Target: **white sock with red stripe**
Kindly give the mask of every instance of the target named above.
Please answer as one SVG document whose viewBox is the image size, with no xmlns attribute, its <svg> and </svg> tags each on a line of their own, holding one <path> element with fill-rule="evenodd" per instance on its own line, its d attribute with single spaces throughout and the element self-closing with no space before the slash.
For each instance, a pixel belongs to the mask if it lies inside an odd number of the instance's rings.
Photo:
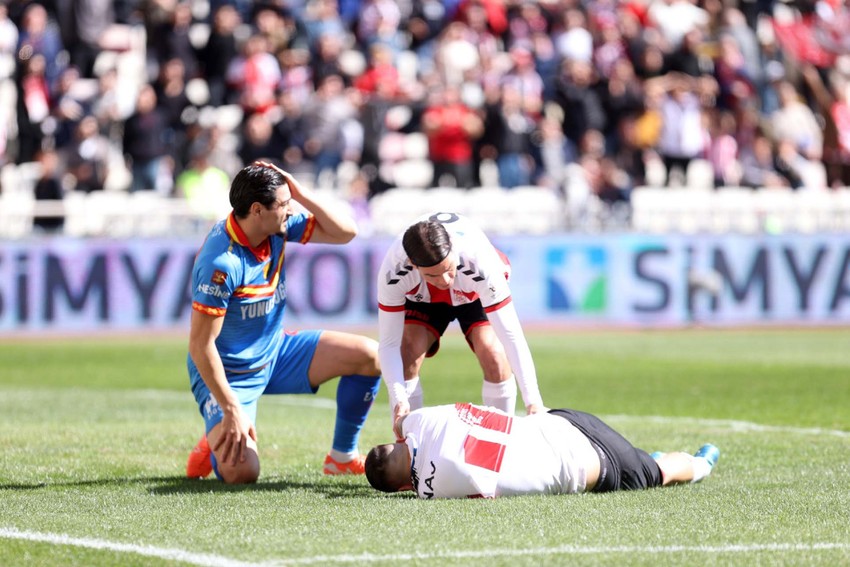
<svg viewBox="0 0 850 567">
<path fill-rule="evenodd" d="M 515 413 L 515 409 L 517 396 L 517 387 L 513 374 L 508 380 L 498 383 L 494 383 L 484 380 L 482 384 L 482 399 L 485 405 L 495 407 L 512 415 Z"/>
</svg>

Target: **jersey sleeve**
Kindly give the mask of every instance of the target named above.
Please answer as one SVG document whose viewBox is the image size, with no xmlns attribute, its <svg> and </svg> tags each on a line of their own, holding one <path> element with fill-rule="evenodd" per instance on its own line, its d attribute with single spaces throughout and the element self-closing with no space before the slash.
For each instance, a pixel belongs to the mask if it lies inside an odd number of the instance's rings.
<svg viewBox="0 0 850 567">
<path fill-rule="evenodd" d="M 201 252 L 193 268 L 192 309 L 213 316 L 224 316 L 230 300 L 240 278 L 239 270 L 232 260 L 225 253 L 210 257 Z"/>
<path fill-rule="evenodd" d="M 488 319 L 501 343 L 516 378 L 525 406 L 534 405 L 542 406 L 543 402 L 539 389 L 534 362 L 513 303 L 507 303 L 496 309 L 486 310 Z"/>
<path fill-rule="evenodd" d="M 400 237 L 393 242 L 383 261 L 377 275 L 376 289 L 379 309 L 383 311 L 403 311 L 406 293 L 418 284 L 420 280 L 418 273 L 408 260 L 402 246 Z"/>
<path fill-rule="evenodd" d="M 316 226 L 316 219 L 312 214 L 304 212 L 293 215 L 287 218 L 285 240 L 305 244 L 310 241 Z"/>
</svg>

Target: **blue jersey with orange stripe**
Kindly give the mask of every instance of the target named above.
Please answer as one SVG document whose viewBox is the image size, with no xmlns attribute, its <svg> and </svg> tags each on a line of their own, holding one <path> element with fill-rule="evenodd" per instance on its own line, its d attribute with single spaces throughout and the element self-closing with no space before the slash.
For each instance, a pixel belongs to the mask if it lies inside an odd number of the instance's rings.
<svg viewBox="0 0 850 567">
<path fill-rule="evenodd" d="M 282 327 L 286 298 L 286 286 L 284 265 L 286 241 L 308 242 L 315 227 L 315 218 L 307 213 L 293 215 L 287 219 L 285 234 L 271 236 L 258 247 L 252 248 L 232 213 L 228 218 L 217 223 L 210 231 L 195 260 L 192 281 L 193 309 L 206 314 L 225 317 L 221 331 L 216 340 L 216 346 L 226 371 L 244 372 L 264 366 L 278 350 L 282 339 Z"/>
</svg>

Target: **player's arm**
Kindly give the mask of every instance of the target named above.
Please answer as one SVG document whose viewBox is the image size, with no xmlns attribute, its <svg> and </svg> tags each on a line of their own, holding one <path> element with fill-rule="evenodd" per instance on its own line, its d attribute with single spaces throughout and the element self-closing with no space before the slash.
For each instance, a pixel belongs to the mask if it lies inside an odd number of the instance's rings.
<svg viewBox="0 0 850 567">
<path fill-rule="evenodd" d="M 401 353 L 401 345 L 404 328 L 404 314 L 403 305 L 399 308 L 389 308 L 385 306 L 379 306 L 378 320 L 379 324 L 379 345 L 378 349 L 383 379 L 386 385 L 390 402 L 393 413 L 392 417 L 393 429 L 397 439 L 402 439 L 401 421 L 410 410 L 405 384 L 403 363 Z"/>
<path fill-rule="evenodd" d="M 234 465 L 239 461 L 244 461 L 247 441 L 249 436 L 256 442 L 256 433 L 253 425 L 243 412 L 239 400 L 228 383 L 222 361 L 215 344 L 216 339 L 221 331 L 224 320 L 223 316 L 207 314 L 194 309 L 191 316 L 189 344 L 189 353 L 202 378 L 222 409 L 221 433 L 213 448 L 214 452 L 223 447 L 222 460 L 226 461 L 229 457 Z"/>
<path fill-rule="evenodd" d="M 502 344 L 517 381 L 527 413 L 531 414 L 546 410 L 539 390 L 534 362 L 526 339 L 513 303 L 508 299 L 498 304 L 484 309 L 497 336 Z"/>
<path fill-rule="evenodd" d="M 353 218 L 332 204 L 323 201 L 311 190 L 300 184 L 292 175 L 280 168 L 271 164 L 265 164 L 281 173 L 288 184 L 293 200 L 297 202 L 313 215 L 316 223 L 310 241 L 319 243 L 342 244 L 350 242 L 357 234 L 357 225 Z"/>
</svg>

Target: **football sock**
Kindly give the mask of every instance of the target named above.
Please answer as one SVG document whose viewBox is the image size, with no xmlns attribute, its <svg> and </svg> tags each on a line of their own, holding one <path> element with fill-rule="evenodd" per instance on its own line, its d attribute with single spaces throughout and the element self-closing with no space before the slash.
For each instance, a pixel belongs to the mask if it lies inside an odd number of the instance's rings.
<svg viewBox="0 0 850 567">
<path fill-rule="evenodd" d="M 381 376 L 347 375 L 340 378 L 336 395 L 337 407 L 336 420 L 331 455 L 338 462 L 350 461 L 357 453 L 357 447 L 360 432 L 379 388 Z"/>
<path fill-rule="evenodd" d="M 508 380 L 498 383 L 489 382 L 485 380 L 482 384 L 482 399 L 485 405 L 495 407 L 510 414 L 514 414 L 515 410 L 517 394 L 517 387 L 513 375 Z"/>
<path fill-rule="evenodd" d="M 712 470 L 712 466 L 706 458 L 695 456 L 692 458 L 693 476 L 692 483 L 699 482 L 710 474 Z"/>
</svg>

